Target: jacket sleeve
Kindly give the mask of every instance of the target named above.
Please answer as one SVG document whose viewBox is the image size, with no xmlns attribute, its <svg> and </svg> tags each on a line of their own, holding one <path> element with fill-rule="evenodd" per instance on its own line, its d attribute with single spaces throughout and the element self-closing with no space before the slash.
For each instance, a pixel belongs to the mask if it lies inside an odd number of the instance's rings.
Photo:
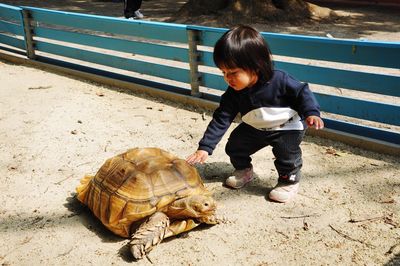
<svg viewBox="0 0 400 266">
<path fill-rule="evenodd" d="M 226 92 L 221 96 L 220 104 L 218 108 L 214 111 L 212 119 L 208 125 L 202 139 L 200 140 L 198 149 L 201 150 L 207 151 L 210 156 L 219 142 L 227 130 L 238 113 L 238 104 L 235 104 L 234 93 L 229 87 Z"/>
<path fill-rule="evenodd" d="M 291 98 L 293 99 L 291 105 L 293 109 L 297 111 L 301 118 L 304 119 L 312 115 L 316 116 L 320 116 L 320 107 L 314 95 L 310 89 L 308 83 L 303 83 L 295 79 L 288 75 L 286 79 L 286 93 L 290 94 Z"/>
</svg>

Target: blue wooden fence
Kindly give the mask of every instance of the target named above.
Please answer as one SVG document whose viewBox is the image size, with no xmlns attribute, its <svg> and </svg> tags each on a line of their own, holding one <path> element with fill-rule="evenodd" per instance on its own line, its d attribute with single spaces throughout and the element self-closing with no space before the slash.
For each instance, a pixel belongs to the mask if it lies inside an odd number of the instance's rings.
<svg viewBox="0 0 400 266">
<path fill-rule="evenodd" d="M 217 102 L 220 96 L 200 91 L 201 87 L 224 91 L 227 87 L 220 74 L 215 74 L 211 48 L 226 29 L 144 21 L 137 21 L 28 7 L 18 7 L 0 4 L 0 51 L 23 54 L 30 59 L 129 81 Z M 276 67 L 287 71 L 299 79 L 310 83 L 394 97 L 395 104 L 386 103 L 323 93 L 315 93 L 323 112 L 385 124 L 393 128 L 400 126 L 400 57 L 400 42 L 376 42 L 352 40 L 341 40 L 318 37 L 269 33 L 262 33 L 269 44 L 274 55 L 311 60 L 376 67 L 390 71 L 368 72 L 329 66 L 311 65 L 290 60 L 275 61 Z M 325 120 L 327 131 L 331 130 L 382 143 L 400 150 L 400 133 L 396 130 L 390 130 L 379 127 L 366 126 L 362 123 L 348 122 L 343 119 L 332 119 L 328 114 Z M 181 87 L 153 81 L 149 78 L 133 78 L 88 65 L 88 63 L 130 71 L 191 85 Z M 147 56 L 150 60 L 144 60 L 139 56 Z M 71 62 L 73 58 L 81 63 Z M 54 59 L 59 55 L 63 59 Z"/>
</svg>

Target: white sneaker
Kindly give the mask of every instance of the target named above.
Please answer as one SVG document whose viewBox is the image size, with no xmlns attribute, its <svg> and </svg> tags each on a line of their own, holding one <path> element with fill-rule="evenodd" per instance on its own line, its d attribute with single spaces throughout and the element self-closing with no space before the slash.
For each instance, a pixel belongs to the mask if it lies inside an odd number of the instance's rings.
<svg viewBox="0 0 400 266">
<path fill-rule="evenodd" d="M 253 169 L 254 168 L 250 167 L 242 170 L 235 170 L 232 176 L 228 177 L 225 182 L 226 185 L 232 188 L 238 189 L 242 187 L 253 179 Z"/>
<path fill-rule="evenodd" d="M 297 195 L 299 188 L 299 182 L 292 184 L 283 183 L 279 183 L 273 188 L 269 194 L 269 199 L 270 199 L 277 202 L 284 203 L 290 201 L 293 197 Z"/>
<path fill-rule="evenodd" d="M 141 10 L 136 10 L 134 13 L 134 18 L 137 19 L 143 19 L 144 17 L 144 15 L 139 11 Z"/>
</svg>

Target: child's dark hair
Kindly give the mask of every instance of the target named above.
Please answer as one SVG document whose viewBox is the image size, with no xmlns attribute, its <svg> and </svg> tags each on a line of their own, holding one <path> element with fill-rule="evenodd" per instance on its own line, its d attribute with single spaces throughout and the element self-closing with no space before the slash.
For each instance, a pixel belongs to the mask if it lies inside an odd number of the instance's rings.
<svg viewBox="0 0 400 266">
<path fill-rule="evenodd" d="M 250 26 L 242 25 L 238 25 L 226 32 L 215 44 L 213 58 L 216 66 L 220 68 L 224 67 L 229 69 L 236 68 L 240 68 L 257 73 L 259 80 L 267 81 L 272 77 L 273 67 L 270 49 L 267 43 L 258 31 Z"/>
</svg>

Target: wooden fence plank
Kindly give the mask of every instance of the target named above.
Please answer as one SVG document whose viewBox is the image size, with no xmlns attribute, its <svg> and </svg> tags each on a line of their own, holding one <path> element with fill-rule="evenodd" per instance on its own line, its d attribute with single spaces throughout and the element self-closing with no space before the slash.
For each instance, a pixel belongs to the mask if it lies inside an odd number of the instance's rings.
<svg viewBox="0 0 400 266">
<path fill-rule="evenodd" d="M 147 42 L 133 41 L 101 36 L 61 30 L 56 29 L 44 28 L 35 28 L 35 36 L 55 40 L 71 43 L 73 43 L 117 51 L 143 55 L 183 62 L 188 62 L 188 49 Z"/>
<path fill-rule="evenodd" d="M 38 51 L 40 51 L 71 58 L 84 61 L 116 68 L 140 73 L 174 80 L 187 83 L 189 82 L 189 70 L 185 69 L 177 68 L 170 66 L 146 62 L 133 59 L 123 58 L 116 56 L 90 51 L 69 47 L 40 41 L 36 41 L 36 47 Z"/>
<path fill-rule="evenodd" d="M 328 118 L 324 118 L 325 127 L 329 128 L 334 129 L 338 131 L 345 132 L 356 135 L 356 136 L 368 138 L 395 144 L 396 145 L 400 145 L 400 134 L 397 132 L 387 130 L 374 127 L 367 126 L 353 123 Z"/>
<path fill-rule="evenodd" d="M 393 68 L 400 68 L 400 54 L 398 50 L 400 42 L 377 42 L 353 40 L 334 39 L 323 37 L 308 36 L 300 35 L 272 33 L 262 32 L 262 35 L 269 44 L 272 54 L 286 56 L 320 60 L 353 64 L 366 65 Z M 188 26 L 188 29 L 201 31 L 201 45 L 213 47 L 217 41 L 227 29 L 214 28 L 199 26 Z"/>
<path fill-rule="evenodd" d="M 346 97 L 330 95 L 318 93 L 314 93 L 321 107 L 321 110 L 331 113 L 372 121 L 384 123 L 399 126 L 400 124 L 400 105 L 395 105 L 375 102 L 371 101 L 355 99 L 355 98 Z"/>
<path fill-rule="evenodd" d="M 24 34 L 23 26 L 12 23 L 0 20 L 0 32 L 10 33 L 13 34 L 21 36 L 25 35 Z"/>
<path fill-rule="evenodd" d="M 396 105 L 373 102 L 374 101 L 363 100 L 346 97 L 322 94 L 320 93 L 315 93 L 317 99 L 321 106 L 321 110 L 326 112 L 343 115 L 356 118 L 395 125 L 400 125 L 400 106 Z M 208 87 L 223 91 L 226 91 L 227 85 L 224 81 L 222 76 L 203 72 L 202 85 Z"/>
<path fill-rule="evenodd" d="M 21 13 L 22 9 L 21 8 L 9 5 L 1 4 L 0 2 L 0 19 L 10 21 L 14 21 L 21 22 Z"/>
<path fill-rule="evenodd" d="M 400 68 L 400 53 L 396 52 L 400 43 L 384 42 L 369 42 L 354 40 L 333 39 L 321 37 L 294 35 L 267 33 L 262 33 L 263 37 L 267 40 L 273 54 L 294 57 L 346 63 L 351 64 L 365 65 L 392 68 Z"/>
<path fill-rule="evenodd" d="M 376 74 L 326 68 L 281 62 L 276 62 L 278 69 L 282 69 L 304 82 L 342 88 L 351 89 L 357 91 L 361 91 L 391 96 L 400 97 L 400 77 L 387 75 L 382 75 Z M 221 76 L 219 75 L 207 73 L 203 73 L 203 85 L 214 89 L 223 90 L 224 86 L 221 86 L 224 84 Z"/>
<path fill-rule="evenodd" d="M 3 34 L 0 33 L 0 43 L 1 43 L 15 47 L 21 49 L 25 49 L 25 44 L 23 40 Z"/>
<path fill-rule="evenodd" d="M 115 18 L 111 17 L 82 14 L 70 12 L 65 12 L 28 7 L 23 7 L 31 12 L 34 20 L 40 23 L 65 26 L 82 30 L 83 29 L 87 30 L 132 36 L 175 42 L 187 43 L 186 25 L 166 23 L 145 21 L 139 21 Z"/>
<path fill-rule="evenodd" d="M 276 60 L 275 66 L 286 71 L 300 80 L 311 83 L 355 90 L 393 96 L 400 97 L 400 90 L 399 86 L 400 82 L 400 76 L 395 76 L 380 74 L 370 73 L 348 70 L 325 67 L 307 65 L 277 61 Z"/>
</svg>

